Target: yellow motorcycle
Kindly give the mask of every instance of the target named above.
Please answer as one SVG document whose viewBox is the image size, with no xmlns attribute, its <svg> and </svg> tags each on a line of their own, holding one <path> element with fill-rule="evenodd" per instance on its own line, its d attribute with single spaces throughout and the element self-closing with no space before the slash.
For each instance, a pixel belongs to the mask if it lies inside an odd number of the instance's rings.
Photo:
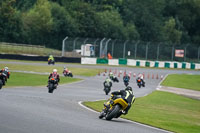
<svg viewBox="0 0 200 133">
<path fill-rule="evenodd" d="M 128 107 L 128 103 L 123 99 L 114 95 L 113 97 L 113 94 L 109 100 L 108 98 L 108 101 L 104 103 L 104 108 L 102 112 L 100 113 L 99 117 L 101 120 L 104 116 L 106 120 L 110 120 L 114 118 L 117 118 L 121 116 L 122 113 L 123 115 L 124 110 Z"/>
</svg>

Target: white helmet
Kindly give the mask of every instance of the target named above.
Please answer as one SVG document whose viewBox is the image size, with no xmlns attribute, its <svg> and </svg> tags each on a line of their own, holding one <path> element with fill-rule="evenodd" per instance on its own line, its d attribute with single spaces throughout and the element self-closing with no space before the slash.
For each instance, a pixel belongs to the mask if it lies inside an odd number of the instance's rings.
<svg viewBox="0 0 200 133">
<path fill-rule="evenodd" d="M 53 72 L 57 72 L 57 69 L 53 69 Z"/>
<path fill-rule="evenodd" d="M 6 70 L 4 71 L 8 71 L 8 67 L 3 68 Z"/>
</svg>

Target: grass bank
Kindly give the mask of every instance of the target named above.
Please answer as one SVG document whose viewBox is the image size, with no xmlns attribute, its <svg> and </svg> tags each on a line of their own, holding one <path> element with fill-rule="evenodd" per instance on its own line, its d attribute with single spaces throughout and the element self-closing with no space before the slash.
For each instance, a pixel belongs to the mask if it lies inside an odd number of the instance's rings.
<svg viewBox="0 0 200 133">
<path fill-rule="evenodd" d="M 124 118 L 142 123 L 156 127 L 172 131 L 180 133 L 196 133 L 200 131 L 200 101 L 188 98 L 167 92 L 156 91 L 146 96 L 145 97 L 137 98 L 134 104 L 130 110 L 129 111 L 128 115 L 122 117 Z M 102 110 L 104 101 L 99 101 L 95 102 L 84 102 L 84 106 L 85 105 L 95 110 L 100 111 Z"/>
<path fill-rule="evenodd" d="M 44 46 L 36 45 L 20 44 L 10 43 L 0 42 L 0 53 L 13 54 L 26 54 L 39 55 L 43 56 L 51 54 L 60 56 L 62 51 L 58 50 L 47 48 Z"/>
<path fill-rule="evenodd" d="M 7 82 L 5 87 L 22 86 L 38 86 L 47 85 L 48 77 L 48 75 L 31 74 L 25 73 L 12 72 L 10 78 L 9 80 L 8 78 L 8 82 Z M 70 83 L 73 82 L 80 81 L 81 79 L 74 78 L 64 77 L 60 77 L 60 84 Z"/>
<path fill-rule="evenodd" d="M 52 72 L 53 69 L 57 69 L 58 71 L 58 73 L 62 74 L 63 70 L 63 67 L 59 66 L 45 65 L 47 66 L 32 65 L 16 64 L 0 64 L 0 68 L 4 68 L 5 66 L 9 67 L 10 70 L 15 70 L 26 71 L 30 71 L 37 72 L 46 73 L 44 72 L 48 73 Z M 88 76 L 93 76 L 97 75 L 99 71 L 103 72 L 105 70 L 101 69 L 96 69 L 86 68 L 82 68 L 68 67 L 69 70 L 72 71 L 73 75 L 87 76 L 90 77 Z"/>
<path fill-rule="evenodd" d="M 173 87 L 182 88 L 194 90 L 200 91 L 200 75 L 196 75 L 180 74 L 170 74 L 172 75 L 168 75 L 166 79 L 163 81 L 161 85 L 166 86 Z"/>
</svg>

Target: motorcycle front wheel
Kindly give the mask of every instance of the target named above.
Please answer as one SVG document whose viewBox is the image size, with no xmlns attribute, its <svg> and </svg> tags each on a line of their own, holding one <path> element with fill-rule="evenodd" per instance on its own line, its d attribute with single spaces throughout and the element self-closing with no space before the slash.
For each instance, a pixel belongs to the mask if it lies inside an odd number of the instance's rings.
<svg viewBox="0 0 200 133">
<path fill-rule="evenodd" d="M 119 105 L 115 105 L 115 106 L 113 110 L 112 109 L 110 113 L 110 111 L 107 113 L 105 118 L 107 119 L 105 120 L 110 120 L 116 116 L 119 112 L 121 108 Z"/>
<path fill-rule="evenodd" d="M 49 89 L 49 93 L 53 93 L 54 89 L 54 85 L 51 83 L 50 82 L 48 89 Z"/>
</svg>

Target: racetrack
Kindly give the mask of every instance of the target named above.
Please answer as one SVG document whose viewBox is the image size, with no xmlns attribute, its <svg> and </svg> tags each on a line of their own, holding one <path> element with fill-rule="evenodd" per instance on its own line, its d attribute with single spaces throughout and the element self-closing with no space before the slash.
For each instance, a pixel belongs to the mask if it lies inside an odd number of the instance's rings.
<svg viewBox="0 0 200 133">
<path fill-rule="evenodd" d="M 131 132 L 142 133 L 157 133 L 168 132 L 163 130 L 151 127 L 121 119 L 113 119 L 112 121 L 100 120 L 98 117 L 99 114 L 86 109 L 79 105 L 79 101 L 86 101 L 102 99 L 106 99 L 108 98 L 103 91 L 103 82 L 106 76 L 102 76 L 88 77 L 90 78 L 85 77 L 84 80 L 76 83 L 67 84 L 58 86 L 57 90 L 55 90 L 53 94 L 48 94 L 46 86 L 40 87 L 25 87 L 7 88 L 3 88 L 0 91 L 0 133 L 68 133 L 112 133 L 110 132 L 119 133 L 127 133 Z M 132 77 L 130 83 L 133 88 L 134 93 L 136 97 L 140 97 L 148 94 L 155 90 L 157 86 L 161 80 L 153 78 L 146 79 L 146 87 L 140 89 L 136 86 L 135 82 L 135 78 Z M 161 75 L 165 75 L 171 73 L 191 73 L 200 74 L 200 71 L 169 70 L 165 69 L 157 69 L 127 68 L 123 67 L 117 68 L 116 67 L 113 69 L 130 71 L 138 73 L 152 73 Z M 112 91 L 121 89 L 125 88 L 122 82 L 122 77 L 120 77 L 120 83 L 113 83 Z M 86 67 L 105 68 L 109 69 L 114 68 L 108 66 L 74 65 L 69 65 L 67 66 L 80 67 Z M 47 65 L 42 63 L 29 63 L 27 64 L 40 65 Z M 10 80 L 12 80 L 12 74 Z"/>
</svg>

